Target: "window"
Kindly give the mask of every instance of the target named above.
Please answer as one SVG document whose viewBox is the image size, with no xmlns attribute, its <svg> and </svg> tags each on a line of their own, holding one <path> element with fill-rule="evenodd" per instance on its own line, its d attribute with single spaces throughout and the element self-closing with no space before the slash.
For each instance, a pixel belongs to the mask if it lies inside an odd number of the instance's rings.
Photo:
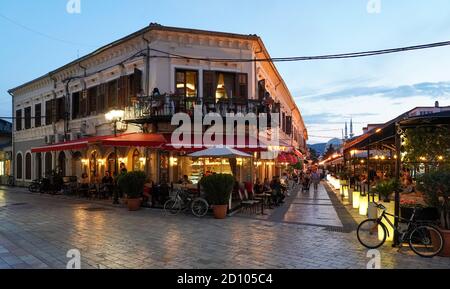
<svg viewBox="0 0 450 289">
<path fill-rule="evenodd" d="M 247 99 L 248 99 L 248 75 L 243 73 L 238 73 L 237 76 L 238 81 L 236 91 L 236 96 L 240 98 Z"/>
<path fill-rule="evenodd" d="M 56 110 L 55 114 L 56 118 L 54 119 L 55 121 L 64 120 L 65 118 L 66 113 L 65 104 L 65 98 L 58 98 L 56 101 L 55 110 Z"/>
<path fill-rule="evenodd" d="M 129 80 L 129 76 L 121 76 L 118 81 L 118 108 L 122 108 L 121 109 L 127 106 L 129 93 L 129 84 L 130 84 Z"/>
<path fill-rule="evenodd" d="M 22 130 L 22 110 L 17 110 L 16 113 L 16 120 L 15 118 L 16 124 L 16 131 L 18 131 Z"/>
<path fill-rule="evenodd" d="M 176 70 L 176 94 L 181 96 L 188 97 L 197 97 L 198 95 L 198 73 L 197 71 L 185 70 Z"/>
<path fill-rule="evenodd" d="M 27 153 L 26 155 L 25 164 L 25 179 L 27 180 L 31 180 L 31 173 L 32 169 L 31 162 L 31 153 Z"/>
<path fill-rule="evenodd" d="M 24 109 L 25 126 L 25 129 L 30 129 L 31 127 L 31 107 L 28 107 Z"/>
<path fill-rule="evenodd" d="M 20 153 L 18 153 L 16 157 L 16 179 L 22 179 L 22 167 L 23 165 L 22 160 L 22 154 Z"/>
<path fill-rule="evenodd" d="M 244 73 L 234 73 L 211 71 L 203 71 L 203 98 L 207 101 L 222 99 L 228 99 L 232 98 L 239 99 L 248 99 L 248 74 Z"/>
<path fill-rule="evenodd" d="M 5 176 L 5 161 L 0 161 L 0 176 Z"/>
<path fill-rule="evenodd" d="M 216 77 L 217 77 L 217 83 L 216 90 L 215 94 L 216 100 L 224 98 L 226 99 L 231 98 L 236 95 L 235 84 L 235 74 L 229 73 L 218 73 Z"/>
<path fill-rule="evenodd" d="M 287 116 L 286 119 L 286 133 L 287 135 L 291 135 L 292 133 L 292 116 Z"/>
<path fill-rule="evenodd" d="M 116 80 L 112 81 L 107 84 L 108 86 L 107 90 L 108 98 L 108 108 L 112 109 L 117 107 L 118 88 L 118 82 L 119 81 Z"/>
<path fill-rule="evenodd" d="M 45 173 L 48 174 L 52 172 L 52 154 L 49 152 L 48 151 L 45 155 Z"/>
<path fill-rule="evenodd" d="M 72 119 L 76 119 L 79 118 L 80 110 L 80 92 L 77 92 L 72 94 Z"/>
<path fill-rule="evenodd" d="M 35 127 L 40 127 L 41 125 L 41 121 L 42 121 L 41 119 L 42 115 L 41 108 L 41 104 L 36 104 L 35 107 Z"/>
<path fill-rule="evenodd" d="M 88 89 L 88 94 L 87 98 L 88 102 L 88 110 L 87 115 L 94 115 L 96 114 L 97 106 L 97 90 L 98 90 L 97 86 Z"/>
<path fill-rule="evenodd" d="M 107 101 L 106 96 L 106 91 L 107 85 L 105 84 L 100 84 L 102 85 L 98 86 L 97 97 L 97 112 L 100 113 L 105 112 L 106 110 L 106 105 Z"/>
<path fill-rule="evenodd" d="M 266 90 L 265 85 L 265 81 L 264 79 L 259 81 L 258 82 L 258 98 L 259 100 L 263 100 L 265 97 Z"/>
<path fill-rule="evenodd" d="M 46 111 L 45 120 L 45 124 L 48 125 L 52 124 L 53 120 L 53 115 L 54 115 L 53 111 L 54 101 L 52 100 L 50 100 L 46 102 Z"/>
<path fill-rule="evenodd" d="M 142 80 L 142 71 L 138 69 L 135 69 L 133 74 L 129 76 L 129 84 L 128 82 L 129 90 L 129 96 L 130 98 L 134 98 L 138 96 L 141 93 L 142 89 L 142 84 L 141 86 Z"/>
</svg>

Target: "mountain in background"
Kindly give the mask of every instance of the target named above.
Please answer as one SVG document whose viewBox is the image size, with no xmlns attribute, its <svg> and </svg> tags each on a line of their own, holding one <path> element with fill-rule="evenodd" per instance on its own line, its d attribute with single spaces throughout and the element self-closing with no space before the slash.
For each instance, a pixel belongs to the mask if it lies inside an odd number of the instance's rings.
<svg viewBox="0 0 450 289">
<path fill-rule="evenodd" d="M 339 148 L 343 143 L 342 140 L 337 138 L 332 138 L 334 139 L 330 139 L 327 143 L 309 144 L 308 147 L 314 149 L 319 155 L 323 155 L 331 144 L 332 144 L 335 149 Z"/>
</svg>

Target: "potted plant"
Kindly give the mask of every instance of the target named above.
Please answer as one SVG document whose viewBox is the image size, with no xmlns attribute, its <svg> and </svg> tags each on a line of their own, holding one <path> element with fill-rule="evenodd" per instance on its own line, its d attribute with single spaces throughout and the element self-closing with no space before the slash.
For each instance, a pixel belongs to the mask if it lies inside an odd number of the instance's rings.
<svg viewBox="0 0 450 289">
<path fill-rule="evenodd" d="M 348 181 L 350 177 L 350 174 L 348 172 L 344 171 L 339 173 L 338 172 L 338 177 L 340 181 L 340 184 L 343 185 L 348 185 Z"/>
<path fill-rule="evenodd" d="M 397 180 L 396 179 L 392 179 L 390 180 L 382 181 L 377 184 L 374 189 L 374 192 L 378 193 L 382 201 L 388 203 L 390 202 L 390 197 L 393 193 L 399 189 L 399 184 Z"/>
<path fill-rule="evenodd" d="M 235 180 L 233 176 L 228 174 L 216 174 L 214 175 L 206 176 L 201 179 L 200 184 L 203 188 L 206 194 L 207 201 L 213 206 L 214 215 L 216 219 L 224 219 L 226 216 L 229 202 Z"/>
<path fill-rule="evenodd" d="M 146 178 L 146 174 L 143 172 L 129 172 L 123 174 L 119 176 L 118 181 L 118 185 L 122 192 L 126 194 L 127 198 L 127 206 L 130 211 L 135 211 L 140 209 L 142 200 L 144 186 Z"/>
<path fill-rule="evenodd" d="M 418 179 L 418 188 L 424 195 L 425 202 L 431 207 L 437 208 L 440 216 L 440 230 L 444 239 L 444 248 L 440 255 L 443 256 L 450 257 L 450 171 L 436 171 L 425 174 Z"/>
</svg>

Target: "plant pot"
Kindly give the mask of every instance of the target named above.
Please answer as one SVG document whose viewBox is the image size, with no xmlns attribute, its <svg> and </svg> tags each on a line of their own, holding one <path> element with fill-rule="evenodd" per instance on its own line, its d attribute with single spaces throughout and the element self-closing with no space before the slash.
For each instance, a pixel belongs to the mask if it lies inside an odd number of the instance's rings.
<svg viewBox="0 0 450 289">
<path fill-rule="evenodd" d="M 427 207 L 429 208 L 424 208 L 416 212 L 415 220 L 422 221 L 435 221 L 439 219 L 439 214 L 436 208 L 435 208 Z M 408 220 L 410 219 L 413 213 L 414 209 L 409 207 L 400 207 L 400 216 Z"/>
<path fill-rule="evenodd" d="M 450 257 L 450 230 L 446 230 L 441 228 L 439 228 L 439 230 L 441 233 L 444 240 L 444 245 L 442 250 L 439 256 L 444 257 Z M 433 233 L 431 235 L 432 242 L 435 243 L 436 243 L 437 235 Z"/>
<path fill-rule="evenodd" d="M 214 205 L 213 208 L 214 217 L 217 219 L 225 219 L 227 214 L 228 209 L 228 205 Z"/>
<path fill-rule="evenodd" d="M 127 199 L 127 206 L 129 211 L 136 211 L 140 209 L 141 205 L 141 199 L 139 198 L 135 199 Z"/>
</svg>

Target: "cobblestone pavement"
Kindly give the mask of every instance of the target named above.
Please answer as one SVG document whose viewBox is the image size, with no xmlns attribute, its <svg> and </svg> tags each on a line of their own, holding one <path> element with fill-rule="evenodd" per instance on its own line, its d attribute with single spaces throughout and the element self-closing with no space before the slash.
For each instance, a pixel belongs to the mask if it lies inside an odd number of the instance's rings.
<svg viewBox="0 0 450 289">
<path fill-rule="evenodd" d="M 143 210 L 136 212 L 129 212 L 125 209 L 76 199 L 29 194 L 17 189 L 0 189 L 0 268 L 65 268 L 68 260 L 66 254 L 69 249 L 77 249 L 81 251 L 82 268 L 233 268 L 366 268 L 367 258 L 367 251 L 359 245 L 354 232 L 348 233 L 336 232 L 329 227 L 318 224 L 303 224 L 292 221 L 296 214 L 302 219 L 303 214 L 297 214 L 297 209 L 288 214 L 288 220 L 270 217 L 266 220 L 236 216 L 221 220 L 216 220 L 211 217 L 200 219 L 188 215 L 166 216 L 159 210 Z M 450 268 L 450 260 L 442 258 L 423 259 L 412 254 L 406 249 L 400 252 L 386 245 L 381 251 L 382 268 Z M 271 213 L 288 212 L 292 208 L 290 202 L 297 202 L 299 198 L 295 196 L 290 198 L 284 208 L 279 208 Z M 327 211 L 326 216 L 334 214 Z"/>
</svg>

